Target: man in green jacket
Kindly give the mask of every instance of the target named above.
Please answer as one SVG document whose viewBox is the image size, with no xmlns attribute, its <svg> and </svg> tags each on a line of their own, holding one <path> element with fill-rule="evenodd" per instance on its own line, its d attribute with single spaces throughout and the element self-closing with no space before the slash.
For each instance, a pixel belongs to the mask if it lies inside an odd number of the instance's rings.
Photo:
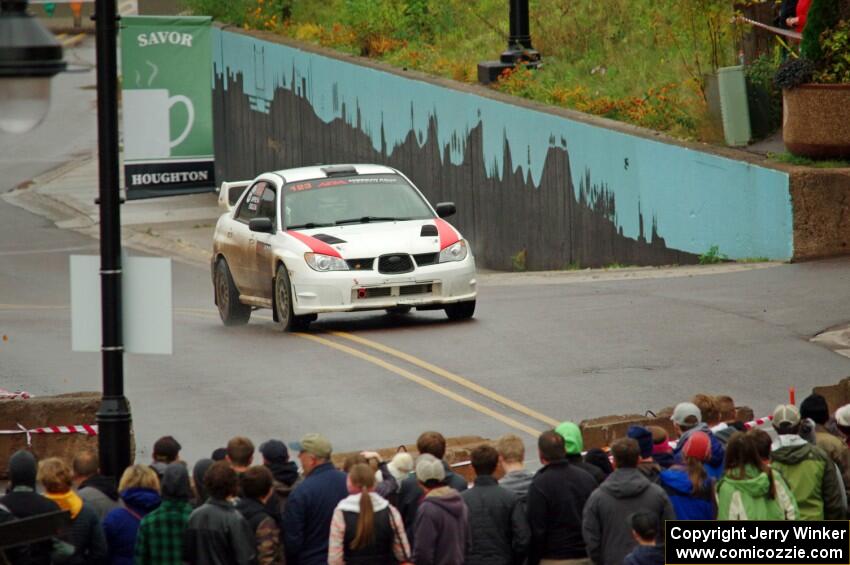
<svg viewBox="0 0 850 565">
<path fill-rule="evenodd" d="M 774 412 L 773 425 L 778 435 L 777 440 L 772 444 L 771 467 L 781 473 L 796 498 L 801 520 L 844 519 L 841 488 L 835 464 L 823 450 L 807 442 L 799 436 L 800 422 L 800 414 L 794 405 L 778 405 Z"/>
</svg>

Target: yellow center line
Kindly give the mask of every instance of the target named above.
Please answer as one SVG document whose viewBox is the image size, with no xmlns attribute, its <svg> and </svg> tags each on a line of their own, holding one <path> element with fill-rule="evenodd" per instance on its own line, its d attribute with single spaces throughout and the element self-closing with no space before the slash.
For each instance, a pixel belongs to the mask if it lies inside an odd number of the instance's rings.
<svg viewBox="0 0 850 565">
<path fill-rule="evenodd" d="M 63 47 L 71 47 L 76 45 L 80 43 L 86 36 L 86 32 L 82 32 L 62 42 Z"/>
<path fill-rule="evenodd" d="M 378 366 L 465 406 L 499 421 L 509 426 L 526 433 L 535 438 L 539 437 L 540 431 L 524 424 L 441 386 L 425 378 L 371 355 L 342 344 L 309 333 L 294 333 L 293 335 L 324 345 Z"/>
<path fill-rule="evenodd" d="M 522 404 L 503 396 L 474 382 L 411 355 L 382 344 L 347 332 L 333 331 L 331 334 L 360 344 L 397 358 L 426 370 L 466 388 L 549 426 L 555 427 L 561 422 L 534 410 Z"/>
<path fill-rule="evenodd" d="M 55 36 L 57 40 L 61 40 L 60 41 L 64 38 L 67 37 L 67 33 L 60 33 Z"/>
</svg>

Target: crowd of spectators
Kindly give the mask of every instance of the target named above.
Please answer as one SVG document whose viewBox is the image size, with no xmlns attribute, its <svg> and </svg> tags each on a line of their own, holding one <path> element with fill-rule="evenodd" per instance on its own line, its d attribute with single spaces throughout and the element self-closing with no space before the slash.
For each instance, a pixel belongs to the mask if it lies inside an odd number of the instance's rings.
<svg viewBox="0 0 850 565">
<path fill-rule="evenodd" d="M 0 523 L 65 510 L 70 514 L 70 526 L 52 539 L 6 549 L 6 559 L 12 564 L 31 565 L 56 563 L 101 565 L 352 564 L 479 565 L 550 564 L 647 565 L 664 563 L 663 520 L 801 520 L 848 519 L 850 404 L 830 415 L 825 398 L 813 393 L 800 404 L 776 406 L 770 431 L 749 428 L 729 417 L 729 400 L 702 395 L 676 406 L 671 416 L 674 442 L 662 427 L 633 426 L 607 450 L 585 450 L 580 427 L 569 421 L 540 434 L 537 444 L 538 471 L 527 470 L 523 439 L 510 434 L 474 448 L 469 456 L 475 479 L 471 485 L 445 462 L 446 440 L 438 432 L 425 432 L 418 437 L 416 458 L 404 451 L 383 462 L 375 451 L 348 457 L 341 471 L 332 463 L 332 443 L 322 434 L 309 434 L 293 445 L 272 439 L 255 448 L 251 440 L 240 436 L 190 468 L 180 457 L 181 446 L 171 435 L 158 439 L 153 448 L 153 462 L 127 467 L 117 483 L 99 474 L 97 454 L 80 451 L 70 463 L 54 457 L 38 461 L 30 451 L 15 452 L 9 463 L 10 487 L 0 501 Z"/>
</svg>

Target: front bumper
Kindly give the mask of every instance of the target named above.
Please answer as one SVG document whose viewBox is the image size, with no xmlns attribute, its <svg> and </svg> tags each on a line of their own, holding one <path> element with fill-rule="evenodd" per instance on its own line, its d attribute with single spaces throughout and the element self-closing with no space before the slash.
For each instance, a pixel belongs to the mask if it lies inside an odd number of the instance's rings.
<svg viewBox="0 0 850 565">
<path fill-rule="evenodd" d="M 302 262 L 293 266 L 287 265 L 293 289 L 293 310 L 296 315 L 336 312 L 378 310 L 402 306 L 408 306 L 425 309 L 434 308 L 453 303 L 474 300 L 478 292 L 474 259 L 470 253 L 465 260 L 421 267 L 417 267 L 413 272 L 396 275 L 381 274 L 376 271 L 345 271 L 315 272 Z"/>
</svg>

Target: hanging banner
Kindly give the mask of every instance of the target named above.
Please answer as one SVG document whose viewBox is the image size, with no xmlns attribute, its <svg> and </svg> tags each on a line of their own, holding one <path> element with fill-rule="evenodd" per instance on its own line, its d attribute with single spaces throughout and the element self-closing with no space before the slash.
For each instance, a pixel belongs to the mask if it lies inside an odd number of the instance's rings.
<svg viewBox="0 0 850 565">
<path fill-rule="evenodd" d="M 124 16 L 121 20 L 121 54 L 124 173 L 128 199 L 146 198 L 215 190 L 214 172 L 211 80 L 212 70 L 210 17 Z"/>
</svg>

